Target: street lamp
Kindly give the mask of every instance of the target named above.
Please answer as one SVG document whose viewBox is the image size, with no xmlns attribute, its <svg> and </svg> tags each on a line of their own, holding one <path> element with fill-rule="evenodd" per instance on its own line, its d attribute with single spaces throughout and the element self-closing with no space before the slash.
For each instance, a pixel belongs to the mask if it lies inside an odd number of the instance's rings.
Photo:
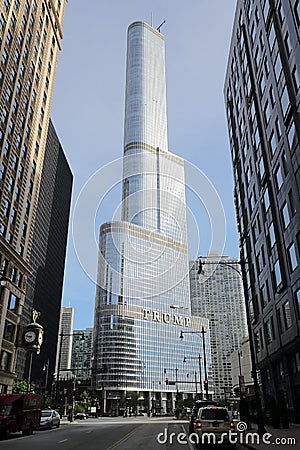
<svg viewBox="0 0 300 450">
<path fill-rule="evenodd" d="M 180 335 L 180 339 L 182 339 L 184 338 L 183 334 L 187 333 L 192 334 L 202 334 L 203 353 L 204 373 L 205 378 L 204 383 L 204 387 L 206 399 L 209 399 L 208 390 L 208 378 L 207 373 L 206 356 L 205 339 L 206 329 L 205 331 L 203 325 L 201 331 L 181 331 Z"/>
<path fill-rule="evenodd" d="M 49 365 L 49 358 L 45 364 L 44 362 L 43 370 L 45 373 L 45 393 L 46 393 L 48 381 L 48 377 Z"/>
<path fill-rule="evenodd" d="M 183 363 L 186 363 L 187 360 L 196 359 L 198 359 L 199 369 L 200 387 L 200 396 L 202 400 L 202 388 L 203 390 L 202 383 L 202 378 L 201 361 L 201 356 L 199 353 L 198 357 L 185 357 L 184 355 Z M 197 380 L 196 382 L 196 396 L 197 394 Z M 196 381 L 196 376 L 195 379 Z M 195 373 L 196 375 L 196 372 Z"/>
<path fill-rule="evenodd" d="M 218 264 L 228 266 L 240 275 L 242 279 L 245 302 L 245 306 L 249 340 L 250 351 L 252 367 L 252 374 L 257 411 L 257 417 L 258 433 L 261 437 L 266 431 L 264 425 L 264 421 L 261 402 L 260 393 L 257 375 L 256 364 L 256 356 L 251 326 L 251 320 L 249 308 L 249 295 L 247 282 L 246 265 L 246 261 L 244 255 L 243 247 L 240 247 L 240 260 L 234 263 L 240 265 L 241 270 L 239 270 L 230 263 L 223 261 L 219 261 Z M 204 262 L 203 263 L 199 257 L 198 276 L 203 272 L 203 268 Z M 205 264 L 215 264 L 217 263 L 205 261 Z M 245 239 L 243 236 L 243 241 Z"/>
</svg>

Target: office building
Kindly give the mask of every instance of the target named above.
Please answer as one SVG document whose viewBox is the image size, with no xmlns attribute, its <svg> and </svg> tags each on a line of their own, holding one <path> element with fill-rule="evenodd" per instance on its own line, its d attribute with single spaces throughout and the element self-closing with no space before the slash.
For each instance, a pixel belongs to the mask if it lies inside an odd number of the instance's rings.
<svg viewBox="0 0 300 450">
<path fill-rule="evenodd" d="M 233 387 L 233 391 L 234 395 L 238 398 L 242 398 L 242 397 L 250 399 L 250 398 L 254 399 L 254 389 L 252 373 L 252 364 L 249 340 L 245 339 L 241 344 L 241 346 L 231 354 L 231 368 Z"/>
<path fill-rule="evenodd" d="M 39 321 L 44 328 L 45 338 L 39 355 L 33 355 L 31 370 L 31 380 L 36 386 L 47 381 L 48 393 L 51 388 L 52 377 L 55 371 L 56 349 L 60 316 L 64 269 L 69 218 L 72 184 L 73 177 L 61 145 L 51 120 L 50 119 L 43 165 L 33 241 L 30 257 L 30 265 L 33 273 L 28 278 L 26 290 L 26 297 L 21 320 L 21 326 L 25 326 L 31 322 L 31 312 L 33 308 L 41 313 Z M 27 379 L 29 367 L 29 357 L 24 371 L 24 360 L 27 353 L 19 348 L 16 369 L 19 380 Z M 43 370 L 46 364 L 47 370 Z M 46 381 L 46 372 L 48 376 Z"/>
<path fill-rule="evenodd" d="M 300 106 L 300 46 L 299 42 L 300 16 L 300 2 L 296 0 L 285 1 L 253 0 L 237 3 L 224 90 L 235 185 L 234 192 L 242 255 L 245 259 L 248 272 L 249 312 L 257 362 L 260 375 L 264 409 L 269 412 L 275 406 L 288 408 L 291 418 L 300 422 L 300 336 L 299 332 L 300 320 L 300 170 L 299 166 Z"/>
<path fill-rule="evenodd" d="M 239 348 L 242 342 L 247 335 L 247 328 L 245 306 L 240 265 L 238 260 L 212 252 L 206 257 L 201 257 L 194 261 L 190 262 L 190 272 L 191 302 L 192 314 L 209 319 L 210 329 L 212 368 L 212 377 L 214 388 L 214 398 L 217 400 L 224 400 L 226 394 L 232 393 L 233 384 L 232 379 L 230 356 L 233 351 Z M 199 274 L 199 264 L 201 260 L 201 269 Z"/>
<path fill-rule="evenodd" d="M 72 343 L 73 330 L 74 314 L 74 308 L 68 307 L 61 307 L 60 319 L 59 326 L 59 337 L 57 346 L 56 363 L 56 368 L 55 373 L 58 378 L 61 371 L 66 371 L 71 369 Z"/>
<path fill-rule="evenodd" d="M 72 350 L 72 354 L 71 367 L 76 377 L 76 379 L 86 386 L 90 386 L 91 384 L 92 365 L 93 357 L 93 328 L 88 328 L 84 330 L 74 330 L 73 335 Z"/>
<path fill-rule="evenodd" d="M 0 356 L 0 393 L 9 391 L 16 377 L 16 363 L 17 333 L 24 306 L 27 278 L 33 272 L 30 263 L 30 254 L 34 236 L 34 231 L 41 177 L 46 143 L 57 61 L 62 37 L 62 24 L 67 0 L 56 2 L 48 2 L 32 0 L 3 1 L 0 7 L 0 33 L 1 51 L 0 74 L 0 143 L 1 147 L 0 166 L 0 239 L 1 273 Z"/>
<path fill-rule="evenodd" d="M 135 22 L 128 27 L 123 174 L 122 220 L 103 224 L 100 229 L 98 275 L 98 285 L 96 295 L 94 349 L 94 387 L 102 393 L 104 410 L 117 409 L 131 392 L 138 394 L 140 409 L 156 408 L 164 412 L 173 410 L 181 392 L 195 394 L 195 382 L 188 377 L 183 364 L 184 356 L 194 357 L 196 368 L 199 353 L 203 354 L 200 331 L 202 327 L 206 334 L 207 365 L 210 366 L 210 352 L 208 320 L 192 317 L 190 307 L 188 254 L 187 250 L 184 163 L 181 158 L 168 151 L 166 101 L 165 62 L 164 35 L 144 22 Z M 186 334 L 180 339 L 181 330 Z"/>
</svg>

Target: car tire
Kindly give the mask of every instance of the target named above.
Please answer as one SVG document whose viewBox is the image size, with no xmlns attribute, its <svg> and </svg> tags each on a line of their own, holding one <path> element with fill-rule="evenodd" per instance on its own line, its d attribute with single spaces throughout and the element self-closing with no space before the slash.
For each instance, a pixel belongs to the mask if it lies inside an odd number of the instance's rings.
<svg viewBox="0 0 300 450">
<path fill-rule="evenodd" d="M 56 426 L 56 428 L 59 428 L 60 426 L 60 421 L 59 421 Z"/>
</svg>

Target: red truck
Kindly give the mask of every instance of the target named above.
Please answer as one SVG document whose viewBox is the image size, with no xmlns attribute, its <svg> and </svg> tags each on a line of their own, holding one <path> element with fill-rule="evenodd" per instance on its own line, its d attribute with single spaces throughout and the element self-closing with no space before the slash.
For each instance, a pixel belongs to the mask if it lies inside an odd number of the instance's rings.
<svg viewBox="0 0 300 450">
<path fill-rule="evenodd" d="M 42 396 L 35 394 L 0 394 L 0 435 L 2 439 L 8 438 L 9 434 L 22 431 L 23 435 L 28 435 L 33 433 L 33 430 L 38 429 L 40 424 Z"/>
</svg>

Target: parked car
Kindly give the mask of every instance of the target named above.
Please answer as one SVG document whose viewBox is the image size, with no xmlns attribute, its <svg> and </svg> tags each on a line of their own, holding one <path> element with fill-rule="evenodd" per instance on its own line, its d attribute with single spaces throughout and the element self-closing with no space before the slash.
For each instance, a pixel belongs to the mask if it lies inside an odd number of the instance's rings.
<svg viewBox="0 0 300 450">
<path fill-rule="evenodd" d="M 216 406 L 217 404 L 217 402 L 212 400 L 196 400 L 195 404 L 194 405 L 190 416 L 189 427 L 189 432 L 190 434 L 194 432 L 196 419 L 197 419 L 199 409 L 202 407 L 209 406 Z"/>
<path fill-rule="evenodd" d="M 226 407 L 220 407 L 212 406 L 210 407 L 204 407 L 199 409 L 197 419 L 195 425 L 195 432 L 198 436 L 198 449 L 202 445 L 207 443 L 216 445 L 217 444 L 225 443 L 229 444 L 230 432 L 235 430 L 234 423 L 230 418 L 228 411 Z"/>
<path fill-rule="evenodd" d="M 88 417 L 88 415 L 84 413 L 78 413 L 75 415 L 75 419 L 84 420 L 86 420 Z"/>
<path fill-rule="evenodd" d="M 42 410 L 41 413 L 40 429 L 41 429 L 45 428 L 50 429 L 55 426 L 57 429 L 60 425 L 60 416 L 58 412 L 54 410 L 48 409 L 50 410 Z"/>
</svg>

